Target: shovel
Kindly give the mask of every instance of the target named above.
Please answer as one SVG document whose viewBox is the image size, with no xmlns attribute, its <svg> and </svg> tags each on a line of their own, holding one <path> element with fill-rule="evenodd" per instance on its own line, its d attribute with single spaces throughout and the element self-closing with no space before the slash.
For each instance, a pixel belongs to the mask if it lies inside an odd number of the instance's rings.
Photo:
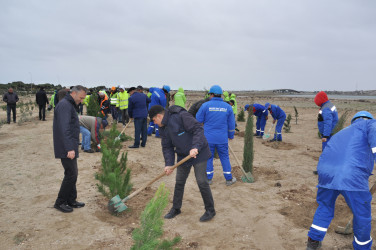
<svg viewBox="0 0 376 250">
<path fill-rule="evenodd" d="M 269 139 L 271 135 L 270 134 L 270 133 L 273 128 L 275 124 L 273 124 L 271 128 L 270 126 L 270 130 L 269 128 L 268 133 L 263 135 L 263 139 L 265 140 Z"/>
<path fill-rule="evenodd" d="M 245 176 L 241 176 L 243 177 L 241 178 L 243 182 L 252 183 L 254 182 L 254 177 L 253 179 L 252 173 L 248 172 L 249 173 L 245 172 L 245 171 L 240 163 L 240 162 L 236 156 L 229 143 L 228 146 L 232 154 L 236 160 L 238 165 L 242 171 L 244 175 Z"/>
<path fill-rule="evenodd" d="M 128 196 L 121 200 L 121 198 L 117 195 L 111 199 L 108 203 L 108 208 L 111 213 L 120 213 L 127 209 L 127 207 L 124 202 L 125 202 L 135 196 L 142 191 L 147 187 L 164 176 L 165 176 L 165 172 L 163 172 L 152 180 L 145 184 L 137 190 Z M 180 161 L 170 168 L 173 170 L 177 167 L 181 165 L 190 159 L 191 157 L 192 156 L 188 155 Z"/>
<path fill-rule="evenodd" d="M 350 219 L 346 225 L 345 227 L 339 226 L 335 229 L 335 232 L 339 234 L 348 235 L 349 235 L 353 233 L 352 224 L 352 220 L 354 219 Z M 373 195 L 375 193 L 376 189 L 376 183 L 374 183 L 370 190 L 371 195 Z"/>
<path fill-rule="evenodd" d="M 118 136 L 115 138 L 115 142 L 116 141 L 120 140 L 120 137 L 123 133 L 127 127 L 131 122 L 133 120 L 130 119 L 129 121 Z"/>
</svg>

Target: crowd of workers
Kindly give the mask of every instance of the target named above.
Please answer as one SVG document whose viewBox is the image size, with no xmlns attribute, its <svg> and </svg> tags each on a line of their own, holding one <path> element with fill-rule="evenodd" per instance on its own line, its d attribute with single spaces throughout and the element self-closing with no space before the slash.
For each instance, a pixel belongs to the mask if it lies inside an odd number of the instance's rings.
<svg viewBox="0 0 376 250">
<path fill-rule="evenodd" d="M 54 117 L 53 130 L 55 157 L 60 159 L 64 168 L 64 178 L 54 207 L 63 212 L 72 212 L 74 208 L 82 207 L 86 204 L 77 201 L 76 181 L 78 172 L 77 165 L 79 133 L 82 134 L 81 148 L 85 152 L 92 153 L 100 150 L 99 130 L 108 126 L 108 116 L 111 115 L 113 122 L 122 122 L 124 127 L 132 118 L 135 129 L 135 142 L 128 148 L 146 147 L 147 137 L 155 133 L 155 137 L 161 138 L 162 151 L 165 161 L 165 173 L 171 175 L 176 153 L 178 162 L 188 155 L 192 158 L 177 169 L 173 206 L 165 216 L 168 220 L 180 214 L 185 183 L 192 166 L 195 170 L 195 177 L 205 205 L 205 214 L 199 218 L 202 222 L 210 220 L 216 215 L 213 198 L 210 187 L 214 175 L 213 156 L 217 152 L 222 165 L 226 185 L 230 186 L 237 181 L 232 175 L 227 142 L 235 137 L 237 104 L 235 95 L 222 90 L 218 85 L 212 86 L 205 98 L 195 103 L 187 110 L 185 92 L 181 87 L 174 95 L 170 96 L 170 88 L 167 84 L 161 88 L 153 87 L 148 89 L 146 95 L 142 86 L 133 87 L 126 90 L 124 86 L 112 87 L 109 91 L 103 90 L 98 92 L 98 102 L 102 117 L 84 116 L 79 105 L 88 105 L 91 97 L 84 87 L 79 86 L 54 92 L 49 102 L 43 87 L 36 93 L 36 102 L 39 107 L 39 119 L 44 121 L 46 105 L 50 104 L 49 109 L 54 108 Z M 322 91 L 315 96 L 314 101 L 320 108 L 318 116 L 318 127 L 322 142 L 322 152 L 317 166 L 318 182 L 317 200 L 318 206 L 308 234 L 307 249 L 319 249 L 334 214 L 335 202 L 339 194 L 343 195 L 354 216 L 353 221 L 354 238 L 353 245 L 354 249 L 371 249 L 372 243 L 371 232 L 371 205 L 372 195 L 369 190 L 368 180 L 373 170 L 373 165 L 376 158 L 376 121 L 368 111 L 360 111 L 352 118 L 350 126 L 333 135 L 338 119 L 337 108 L 330 102 L 326 93 Z M 257 117 L 255 137 L 262 138 L 265 132 L 265 126 L 270 113 L 273 125 L 276 124 L 274 136 L 270 141 L 282 141 L 282 128 L 287 114 L 277 105 L 268 103 L 264 105 L 255 103 L 245 105 L 244 111 L 252 112 Z M 3 97 L 3 101 L 7 103 L 7 124 L 11 119 L 11 112 L 13 112 L 13 121 L 16 122 L 16 103 L 20 100 L 11 87 Z M 174 105 L 169 108 L 170 98 L 174 99 Z M 91 150 L 91 141 L 95 146 L 95 150 Z M 147 125 L 148 114 L 151 120 Z"/>
</svg>

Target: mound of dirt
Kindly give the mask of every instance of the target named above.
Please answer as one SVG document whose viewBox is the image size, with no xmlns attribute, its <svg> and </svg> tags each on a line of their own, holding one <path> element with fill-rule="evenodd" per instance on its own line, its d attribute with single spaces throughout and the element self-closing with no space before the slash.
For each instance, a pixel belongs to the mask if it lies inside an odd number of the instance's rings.
<svg viewBox="0 0 376 250">
<path fill-rule="evenodd" d="M 283 142 L 274 142 L 262 141 L 262 144 L 268 147 L 270 147 L 274 149 L 283 150 L 289 150 L 297 148 L 295 147 L 297 146 L 291 143 Z"/>
</svg>

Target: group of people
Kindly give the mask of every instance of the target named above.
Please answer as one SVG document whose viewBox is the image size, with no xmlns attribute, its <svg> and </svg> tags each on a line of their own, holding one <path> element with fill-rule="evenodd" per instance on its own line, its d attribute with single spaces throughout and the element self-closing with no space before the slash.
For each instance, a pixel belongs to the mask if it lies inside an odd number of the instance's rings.
<svg viewBox="0 0 376 250">
<path fill-rule="evenodd" d="M 234 139 L 235 127 L 235 118 L 232 103 L 225 102 L 222 98 L 223 92 L 220 86 L 215 85 L 210 88 L 208 97 L 193 104 L 188 111 L 184 108 L 186 100 L 182 88 L 174 95 L 175 105 L 169 107 L 167 100 L 170 88 L 166 85 L 161 88 L 150 88 L 149 96 L 143 93 L 142 85 L 132 89 L 126 102 L 120 103 L 121 97 L 114 101 L 114 92 L 109 101 L 114 119 L 118 119 L 115 113 L 122 104 L 127 110 L 127 115 L 123 114 L 123 119 L 128 116 L 134 120 L 135 130 L 135 142 L 130 148 L 145 146 L 147 136 L 155 132 L 156 137 L 160 137 L 165 164 L 164 172 L 169 176 L 172 172 L 171 168 L 175 163 L 175 154 L 178 162 L 188 155 L 192 158 L 177 168 L 176 180 L 172 207 L 164 217 L 169 220 L 180 214 L 185 183 L 193 166 L 196 179 L 205 207 L 205 212 L 200 218 L 201 222 L 210 221 L 216 214 L 210 186 L 214 175 L 213 160 L 214 152 L 217 151 L 223 168 L 223 173 L 227 186 L 236 183 L 236 178 L 232 176 L 228 150 L 228 140 Z M 340 193 L 344 197 L 353 214 L 354 249 L 371 249 L 372 243 L 371 232 L 371 205 L 372 195 L 369 190 L 368 178 L 372 174 L 376 153 L 376 121 L 368 111 L 360 111 L 353 116 L 350 126 L 333 135 L 335 126 L 338 122 L 338 111 L 325 92 L 321 91 L 313 98 L 316 105 L 320 107 L 317 120 L 322 142 L 322 152 L 317 166 L 318 182 L 317 200 L 318 206 L 308 234 L 307 249 L 319 249 L 332 219 L 334 215 L 335 202 Z M 95 142 L 100 150 L 99 130 L 107 126 L 107 119 L 78 115 L 78 106 L 86 100 L 86 89 L 79 85 L 74 87 L 62 97 L 54 108 L 53 136 L 55 157 L 60 159 L 64 169 L 64 177 L 54 207 L 63 212 L 72 212 L 74 208 L 85 207 L 85 203 L 77 201 L 76 183 L 78 172 L 77 165 L 79 138 L 79 132 L 83 134 L 82 147 L 85 151 L 90 150 L 88 137 Z M 269 112 L 273 119 L 273 124 L 277 123 L 275 135 L 272 141 L 282 141 L 281 128 L 286 117 L 285 113 L 279 106 L 268 103 L 264 105 L 255 103 L 251 105 L 247 104 L 245 110 L 253 113 L 257 118 L 255 136 L 261 137 L 265 132 L 265 127 Z M 15 123 L 15 106 L 19 97 L 10 89 L 3 97 L 3 101 L 7 102 L 7 120 L 10 124 L 10 111 L 13 111 Z M 39 119 L 45 120 L 45 105 L 49 103 L 42 87 L 35 97 L 40 109 Z M 151 121 L 147 129 L 147 115 L 149 115 Z M 121 85 L 119 93 L 126 90 Z"/>
</svg>

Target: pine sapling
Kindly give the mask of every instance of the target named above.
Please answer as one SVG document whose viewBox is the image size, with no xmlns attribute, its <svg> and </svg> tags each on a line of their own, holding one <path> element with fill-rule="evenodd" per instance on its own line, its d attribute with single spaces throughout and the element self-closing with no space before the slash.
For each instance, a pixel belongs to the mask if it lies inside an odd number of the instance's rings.
<svg viewBox="0 0 376 250">
<path fill-rule="evenodd" d="M 297 109 L 294 105 L 295 116 L 296 126 L 298 123 L 298 118 L 299 114 Z"/>
<path fill-rule="evenodd" d="M 254 157 L 253 144 L 253 129 L 254 125 L 253 116 L 254 118 L 253 112 L 248 112 L 248 116 L 246 126 L 244 140 L 244 146 L 243 159 L 242 166 L 245 171 L 245 172 L 249 172 L 253 174 L 253 161 Z"/>
<path fill-rule="evenodd" d="M 292 117 L 291 114 L 288 114 L 288 115 L 284 123 L 283 128 L 286 133 L 292 132 L 291 131 L 291 121 Z"/>
<path fill-rule="evenodd" d="M 90 96 L 87 108 L 87 115 L 90 116 L 99 117 L 103 117 L 103 116 L 100 112 L 100 106 L 98 102 L 98 95 L 95 93 L 94 93 Z"/>
<path fill-rule="evenodd" d="M 336 134 L 338 132 L 343 129 L 348 118 L 349 114 L 348 110 L 346 110 L 340 117 L 337 124 L 336 125 L 332 132 L 332 135 Z"/>
<path fill-rule="evenodd" d="M 132 246 L 131 250 L 138 250 L 161 249 L 170 249 L 180 241 L 182 237 L 175 237 L 172 241 L 166 240 L 161 240 L 160 238 L 163 234 L 163 227 L 164 221 L 162 217 L 162 214 L 168 203 L 168 197 L 169 193 L 165 186 L 163 182 L 159 187 L 157 191 L 154 196 L 147 205 L 141 215 L 141 223 L 140 228 L 135 229 L 132 233 L 132 237 L 134 241 L 134 245 Z"/>
<path fill-rule="evenodd" d="M 242 108 L 238 115 L 237 120 L 237 121 L 241 122 L 245 122 L 245 113 L 243 109 Z"/>
</svg>

